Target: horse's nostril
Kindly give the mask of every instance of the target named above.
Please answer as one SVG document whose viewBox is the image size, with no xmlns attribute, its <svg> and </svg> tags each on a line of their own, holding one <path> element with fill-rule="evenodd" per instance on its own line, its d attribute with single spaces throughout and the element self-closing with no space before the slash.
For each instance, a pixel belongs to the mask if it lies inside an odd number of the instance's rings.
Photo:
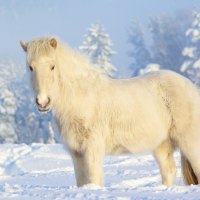
<svg viewBox="0 0 200 200">
<path fill-rule="evenodd" d="M 49 97 L 48 96 L 48 100 L 47 105 L 49 105 L 51 101 Z"/>
<path fill-rule="evenodd" d="M 40 99 L 36 98 L 36 104 L 39 105 L 40 105 L 39 100 Z"/>
</svg>

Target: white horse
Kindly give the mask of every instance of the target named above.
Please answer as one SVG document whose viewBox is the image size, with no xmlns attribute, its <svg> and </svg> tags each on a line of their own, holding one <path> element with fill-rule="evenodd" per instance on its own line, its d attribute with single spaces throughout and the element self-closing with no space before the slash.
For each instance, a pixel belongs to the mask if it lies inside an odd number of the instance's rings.
<svg viewBox="0 0 200 200">
<path fill-rule="evenodd" d="M 182 159 L 183 173 L 186 184 L 198 184 L 200 181 L 200 94 L 197 88 L 187 79 L 182 76 L 170 71 L 161 71 L 145 76 L 124 80 L 114 80 L 108 77 L 101 71 L 95 68 L 86 57 L 74 51 L 56 38 L 43 38 L 33 40 L 27 43 L 21 41 L 21 45 L 27 55 L 27 64 L 31 71 L 31 75 L 36 98 L 36 102 L 40 111 L 43 112 L 53 109 L 57 120 L 60 133 L 69 151 L 73 160 L 77 184 L 79 186 L 90 183 L 99 185 L 103 185 L 103 160 L 106 154 L 134 153 L 152 151 L 159 164 L 162 177 L 163 184 L 172 185 L 175 179 L 176 169 L 173 154 L 176 147 L 179 147 L 182 153 Z"/>
</svg>

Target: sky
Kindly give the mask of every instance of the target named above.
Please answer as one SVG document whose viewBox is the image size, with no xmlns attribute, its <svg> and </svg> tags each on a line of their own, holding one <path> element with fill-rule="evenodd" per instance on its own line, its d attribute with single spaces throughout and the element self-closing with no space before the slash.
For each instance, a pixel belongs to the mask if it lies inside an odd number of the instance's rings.
<svg viewBox="0 0 200 200">
<path fill-rule="evenodd" d="M 127 69 L 131 62 L 131 58 L 128 56 L 128 52 L 132 49 L 128 43 L 128 30 L 130 26 L 131 19 L 138 18 L 143 24 L 147 26 L 150 17 L 165 14 L 173 15 L 176 10 L 187 10 L 196 8 L 200 8 L 200 0 L 0 0 L 0 58 L 7 57 L 18 59 L 24 59 L 23 53 L 19 46 L 19 40 L 22 39 L 26 41 L 37 37 L 54 35 L 57 36 L 74 48 L 78 48 L 81 44 L 83 40 L 83 36 L 87 33 L 87 29 L 94 23 L 99 23 L 103 25 L 110 36 L 114 44 L 113 49 L 118 52 L 113 58 L 113 62 L 122 74 L 126 73 Z"/>
</svg>

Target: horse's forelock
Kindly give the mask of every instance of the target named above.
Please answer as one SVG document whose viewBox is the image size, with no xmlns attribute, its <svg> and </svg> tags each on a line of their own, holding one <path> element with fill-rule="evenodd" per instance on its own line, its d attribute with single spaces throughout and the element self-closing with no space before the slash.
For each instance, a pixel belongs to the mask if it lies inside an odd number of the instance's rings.
<svg viewBox="0 0 200 200">
<path fill-rule="evenodd" d="M 30 41 L 28 45 L 28 51 L 30 56 L 33 57 L 31 56 L 35 57 L 43 55 L 49 55 L 52 50 L 52 47 L 50 46 L 50 42 L 49 38 L 44 38 L 46 39 L 42 39 L 34 40 Z"/>
</svg>

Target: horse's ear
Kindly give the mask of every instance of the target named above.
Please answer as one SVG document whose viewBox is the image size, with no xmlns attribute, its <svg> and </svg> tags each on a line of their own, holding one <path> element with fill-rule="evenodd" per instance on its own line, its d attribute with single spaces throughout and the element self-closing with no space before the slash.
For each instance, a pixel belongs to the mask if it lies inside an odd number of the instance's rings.
<svg viewBox="0 0 200 200">
<path fill-rule="evenodd" d="M 26 52 L 27 50 L 27 43 L 23 42 L 25 41 L 20 40 L 20 44 L 24 51 Z"/>
<path fill-rule="evenodd" d="M 57 40 L 54 38 L 53 37 L 50 41 L 50 44 L 55 50 L 57 46 Z"/>
</svg>

